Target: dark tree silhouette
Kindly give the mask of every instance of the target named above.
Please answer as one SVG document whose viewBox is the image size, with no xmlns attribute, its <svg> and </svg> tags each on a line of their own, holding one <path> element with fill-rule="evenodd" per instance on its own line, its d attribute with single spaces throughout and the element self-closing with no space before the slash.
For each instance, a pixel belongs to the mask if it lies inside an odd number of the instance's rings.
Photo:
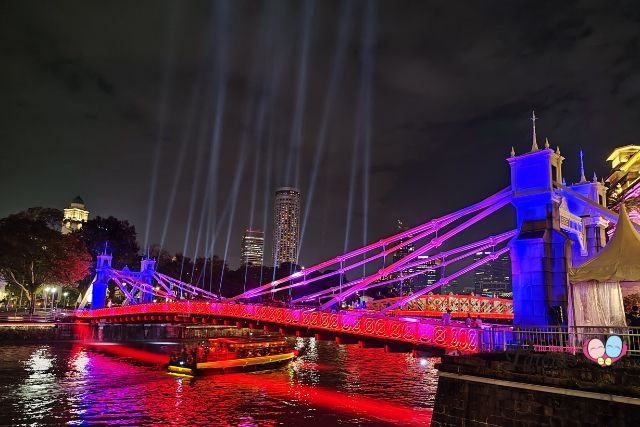
<svg viewBox="0 0 640 427">
<path fill-rule="evenodd" d="M 88 274 L 91 258 L 84 243 L 74 235 L 63 235 L 59 232 L 62 215 L 59 210 L 44 208 L 33 208 L 0 220 L 0 273 L 7 282 L 24 290 L 30 302 L 31 313 L 35 311 L 36 292 L 44 284 L 76 286 L 78 281 Z"/>
<path fill-rule="evenodd" d="M 139 262 L 139 247 L 136 238 L 137 237 L 135 227 L 126 220 L 120 220 L 114 217 L 103 218 L 99 216 L 89 220 L 79 231 L 74 233 L 84 241 L 92 256 L 94 261 L 96 257 L 106 249 L 113 255 L 112 266 L 117 269 L 121 269 L 126 265 L 133 269 Z"/>
</svg>

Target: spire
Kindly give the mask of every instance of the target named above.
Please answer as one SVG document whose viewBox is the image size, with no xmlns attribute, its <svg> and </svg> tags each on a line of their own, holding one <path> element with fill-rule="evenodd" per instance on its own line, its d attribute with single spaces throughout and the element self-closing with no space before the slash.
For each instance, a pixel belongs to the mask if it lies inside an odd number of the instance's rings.
<svg viewBox="0 0 640 427">
<path fill-rule="evenodd" d="M 583 154 L 583 152 L 581 148 L 579 152 L 580 158 L 580 173 L 581 171 L 580 179 L 580 183 L 584 183 L 587 182 L 584 171 Z"/>
<path fill-rule="evenodd" d="M 539 150 L 537 143 L 536 131 L 535 122 L 537 119 L 535 115 L 535 111 L 532 111 L 532 116 L 531 118 L 533 126 L 532 145 L 532 147 L 531 152 L 535 152 Z"/>
<path fill-rule="evenodd" d="M 560 155 L 561 155 L 560 148 L 561 147 L 557 146 L 556 151 L 557 154 Z"/>
<path fill-rule="evenodd" d="M 545 138 L 545 146 L 544 144 L 545 149 L 549 149 L 550 147 L 549 141 L 548 138 Z"/>
<path fill-rule="evenodd" d="M 516 154 L 513 146 L 512 145 L 511 151 L 510 153 L 511 157 L 515 157 Z"/>
<path fill-rule="evenodd" d="M 597 183 L 598 181 L 597 176 L 595 171 L 594 170 L 592 181 L 593 183 Z"/>
</svg>

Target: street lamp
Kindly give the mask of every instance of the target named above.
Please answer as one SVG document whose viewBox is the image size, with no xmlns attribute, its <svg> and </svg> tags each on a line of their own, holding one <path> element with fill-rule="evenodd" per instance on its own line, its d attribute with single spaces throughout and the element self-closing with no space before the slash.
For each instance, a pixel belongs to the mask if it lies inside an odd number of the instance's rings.
<svg viewBox="0 0 640 427">
<path fill-rule="evenodd" d="M 65 308 L 69 307 L 68 306 L 68 297 L 69 293 L 65 291 L 63 294 L 63 295 L 65 298 Z"/>
</svg>

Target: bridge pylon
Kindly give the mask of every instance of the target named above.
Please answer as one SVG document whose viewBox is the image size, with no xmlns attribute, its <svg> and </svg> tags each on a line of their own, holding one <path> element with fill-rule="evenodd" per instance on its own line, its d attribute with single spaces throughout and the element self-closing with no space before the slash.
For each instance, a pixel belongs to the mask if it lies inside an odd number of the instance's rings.
<svg viewBox="0 0 640 427">
<path fill-rule="evenodd" d="M 514 314 L 514 325 L 557 325 L 566 322 L 567 298 L 568 293 L 567 270 L 571 252 L 571 238 L 561 227 L 560 212 L 561 198 L 553 188 L 562 183 L 562 163 L 564 159 L 559 153 L 549 148 L 539 149 L 535 144 L 531 152 L 517 156 L 513 155 L 507 159 L 511 167 L 512 203 L 515 208 L 518 234 L 510 243 L 512 274 Z"/>
<path fill-rule="evenodd" d="M 111 271 L 112 255 L 108 254 L 105 248 L 102 254 L 97 256 L 96 265 L 96 278 L 92 285 L 92 292 L 91 309 L 95 309 L 104 308 L 106 304 L 106 299 L 109 280 L 111 279 Z"/>
<path fill-rule="evenodd" d="M 512 270 L 514 325 L 543 326 L 565 325 L 567 321 L 568 287 L 568 268 L 573 267 L 591 258 L 606 245 L 605 231 L 611 217 L 605 207 L 605 186 L 596 179 L 587 182 L 582 165 L 579 183 L 567 186 L 562 174 L 563 158 L 559 149 L 553 151 L 546 142 L 544 150 L 537 147 L 534 127 L 534 142 L 530 152 L 517 156 L 513 151 L 508 159 L 511 169 L 512 204 L 515 208 L 518 234 L 510 243 Z"/>
<path fill-rule="evenodd" d="M 154 286 L 153 281 L 153 275 L 155 271 L 155 267 L 156 261 L 149 256 L 146 257 L 141 260 L 140 280 L 145 283 L 146 283 L 152 287 Z M 146 303 L 153 302 L 153 294 L 146 292 L 141 292 L 140 299 L 140 303 Z"/>
</svg>

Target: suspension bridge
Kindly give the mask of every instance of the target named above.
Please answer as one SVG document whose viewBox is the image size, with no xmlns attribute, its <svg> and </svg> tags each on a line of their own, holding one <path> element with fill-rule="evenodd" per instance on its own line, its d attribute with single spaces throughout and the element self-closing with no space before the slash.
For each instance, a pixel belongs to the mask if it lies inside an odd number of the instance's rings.
<svg viewBox="0 0 640 427">
<path fill-rule="evenodd" d="M 407 230 L 229 298 L 223 297 L 155 271 L 155 262 L 147 257 L 142 263 L 141 271 L 118 270 L 111 268 L 111 256 L 106 253 L 98 256 L 90 309 L 76 312 L 77 318 L 97 324 L 143 322 L 246 325 L 284 332 L 330 334 L 437 348 L 476 352 L 480 347 L 478 329 L 455 323 L 447 326 L 433 320 L 416 317 L 417 311 L 437 316 L 447 309 L 494 319 L 512 319 L 515 326 L 546 326 L 566 324 L 568 297 L 568 268 L 588 260 L 606 245 L 605 229 L 619 216 L 605 207 L 605 185 L 595 178 L 586 181 L 583 168 L 578 184 L 567 185 L 562 173 L 563 158 L 559 149 L 552 150 L 546 141 L 544 148 L 538 148 L 534 122 L 532 147 L 529 152 L 517 156 L 513 150 L 507 160 L 511 169 L 511 185 L 476 203 Z M 508 251 L 512 262 L 513 300 L 457 295 L 431 295 L 432 291 L 479 267 L 496 259 Z M 344 311 L 337 309 L 345 301 L 369 290 L 394 284 L 446 265 L 448 275 L 412 294 L 373 303 L 369 310 Z M 515 207 L 517 228 L 454 247 L 451 240 L 463 240 L 466 230 L 508 205 Z M 294 298 L 288 307 L 278 307 L 259 302 L 266 297 L 271 300 L 276 294 L 293 289 L 302 290 L 311 283 L 337 276 L 341 284 Z M 114 282 L 126 297 L 126 306 L 104 307 L 109 281 Z M 385 261 L 411 244 L 415 249 L 387 265 Z M 486 250 L 488 255 L 471 262 L 473 255 Z M 347 273 L 358 278 L 342 283 Z"/>
</svg>

